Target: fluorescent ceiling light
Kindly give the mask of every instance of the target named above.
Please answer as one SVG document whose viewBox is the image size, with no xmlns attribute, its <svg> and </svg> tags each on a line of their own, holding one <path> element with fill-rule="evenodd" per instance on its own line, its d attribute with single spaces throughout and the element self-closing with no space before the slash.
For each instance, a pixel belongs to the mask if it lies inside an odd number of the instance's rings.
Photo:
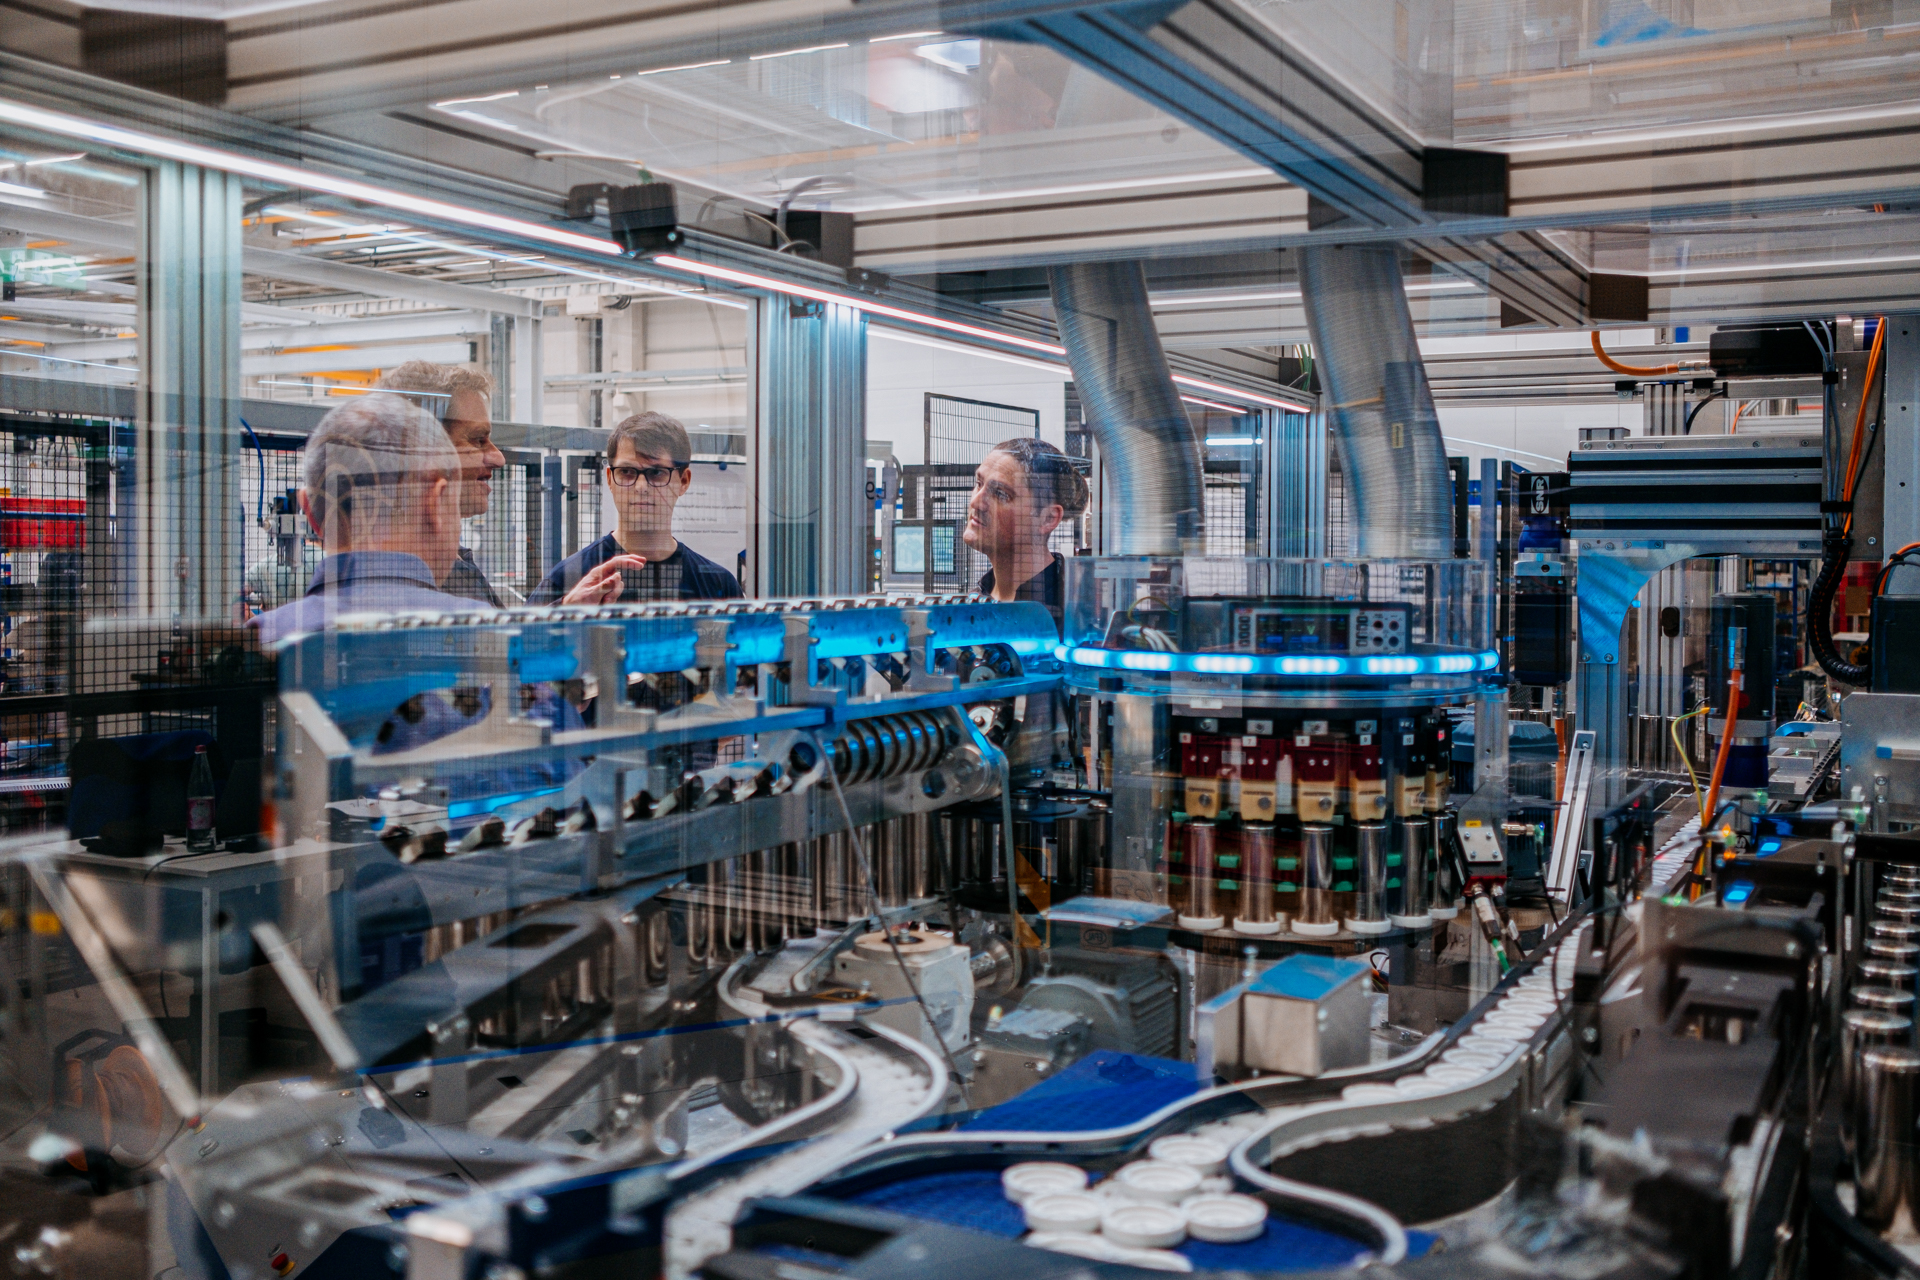
<svg viewBox="0 0 1920 1280">
<path fill-rule="evenodd" d="M 989 206 L 998 203 L 1032 198 L 1126 190 L 1137 188 L 1256 178 L 1276 178 L 1271 170 L 1260 168 L 1245 168 L 1087 183 L 1027 188 L 1004 192 L 959 194 L 901 201 L 874 208 L 889 210 L 926 208 L 965 203 Z"/>
<path fill-rule="evenodd" d="M 88 153 L 80 152 L 38 159 L 25 162 L 25 167 L 31 167 L 48 164 L 63 163 L 85 159 Z"/>
<path fill-rule="evenodd" d="M 1177 384 L 1249 402 L 1288 410 L 1298 413 L 1308 412 L 1311 406 L 1298 402 L 1292 402 L 1273 398 L 1232 387 L 1184 375 L 1174 374 L 1171 380 Z"/>
<path fill-rule="evenodd" d="M 733 283 L 821 302 L 847 306 L 871 315 L 887 316 L 894 319 L 1062 357 L 1067 353 L 1061 346 L 890 306 L 868 299 L 835 293 L 789 282 L 669 255 L 653 258 L 655 264 Z"/>
<path fill-rule="evenodd" d="M 718 60 L 640 71 L 635 74 L 639 76 L 649 76 L 696 69 L 700 69 L 731 64 L 732 59 L 720 59 Z"/>
<path fill-rule="evenodd" d="M 1228 405 L 1195 397 L 1183 395 L 1181 398 L 1184 402 L 1236 415 L 1242 414 L 1247 411 L 1241 406 Z"/>
<path fill-rule="evenodd" d="M 669 255 L 654 257 L 653 264 L 762 290 L 848 307 L 873 315 L 1064 358 L 1065 348 L 1058 345 L 883 304 L 870 299 L 851 296 Z M 1307 406 L 1176 373 L 1172 379 L 1175 383 L 1243 402 L 1300 412 L 1310 411 Z"/>
<path fill-rule="evenodd" d="M 755 55 L 750 55 L 750 61 L 756 61 L 780 58 L 815 52 L 839 49 L 848 47 L 847 41 L 833 44 L 828 44 Z"/>
<path fill-rule="evenodd" d="M 1210 436 L 1205 439 L 1206 445 L 1217 447 L 1249 446 L 1258 445 L 1258 436 Z"/>
<path fill-rule="evenodd" d="M 458 105 L 490 102 L 519 97 L 519 91 L 515 90 L 474 97 L 445 100 L 434 104 L 436 108 L 442 109 Z"/>
<path fill-rule="evenodd" d="M 6 182 L 0 182 L 0 195 L 20 197 L 44 198 L 50 194 L 43 190 Z"/>
<path fill-rule="evenodd" d="M 0 120 L 42 131 L 245 176 L 298 189 L 321 192 L 372 205 L 611 257 L 623 256 L 619 245 L 609 240 L 402 193 L 329 174 L 89 121 L 0 99 Z"/>
<path fill-rule="evenodd" d="M 1908 255 L 1837 259 L 1788 263 L 1758 262 L 1736 265 L 1654 270 L 1644 273 L 1649 279 L 1676 278 L 1705 275 L 1820 270 L 1845 267 L 1869 267 L 1920 262 L 1920 255 Z"/>
<path fill-rule="evenodd" d="M 882 37 L 876 37 L 869 40 L 868 44 L 878 44 L 913 39 L 928 39 L 946 34 L 938 30 L 906 33 Z"/>
<path fill-rule="evenodd" d="M 889 327 L 883 322 L 869 330 L 870 336 L 884 340 L 920 346 L 944 352 L 1010 364 L 1068 379 L 1072 377 L 1071 371 L 1065 364 L 1045 361 L 993 350 L 970 344 L 945 340 Z"/>
</svg>

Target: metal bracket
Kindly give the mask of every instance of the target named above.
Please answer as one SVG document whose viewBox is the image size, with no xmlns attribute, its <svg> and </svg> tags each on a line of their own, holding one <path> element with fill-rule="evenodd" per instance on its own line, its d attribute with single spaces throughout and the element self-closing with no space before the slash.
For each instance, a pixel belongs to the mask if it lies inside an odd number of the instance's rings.
<svg viewBox="0 0 1920 1280">
<path fill-rule="evenodd" d="M 1570 902 L 1574 876 L 1578 863 L 1588 807 L 1597 734 L 1592 730 L 1578 730 L 1573 735 L 1559 807 L 1559 813 L 1546 879 L 1548 896 Z"/>
<path fill-rule="evenodd" d="M 936 651 L 933 646 L 935 631 L 931 624 L 929 612 L 924 609 L 908 609 L 903 611 L 908 633 L 909 676 L 906 687 L 912 692 L 948 692 L 958 687 L 957 676 L 937 674 L 935 670 Z"/>
</svg>

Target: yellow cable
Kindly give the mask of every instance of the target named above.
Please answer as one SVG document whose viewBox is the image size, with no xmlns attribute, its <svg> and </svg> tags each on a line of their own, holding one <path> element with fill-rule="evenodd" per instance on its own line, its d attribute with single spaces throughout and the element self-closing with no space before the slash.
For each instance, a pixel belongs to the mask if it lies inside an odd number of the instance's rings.
<svg viewBox="0 0 1920 1280">
<path fill-rule="evenodd" d="M 1675 718 L 1670 722 L 1670 735 L 1683 763 L 1690 781 L 1696 801 L 1696 808 L 1701 814 L 1700 822 L 1705 822 L 1704 811 L 1705 803 L 1698 779 L 1687 752 L 1679 736 L 1678 729 L 1681 722 L 1705 713 L 1711 708 L 1707 704 L 1694 711 Z"/>
</svg>

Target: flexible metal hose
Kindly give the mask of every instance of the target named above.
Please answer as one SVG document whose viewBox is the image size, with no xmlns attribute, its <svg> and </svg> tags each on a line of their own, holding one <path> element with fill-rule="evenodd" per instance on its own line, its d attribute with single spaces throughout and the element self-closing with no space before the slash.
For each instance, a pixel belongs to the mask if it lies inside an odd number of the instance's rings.
<svg viewBox="0 0 1920 1280">
<path fill-rule="evenodd" d="M 1396 247 L 1336 246 L 1295 250 L 1309 328 L 1345 480 L 1347 507 L 1354 517 L 1354 556 L 1448 559 L 1452 546 L 1452 503 L 1444 444 L 1406 300 Z"/>
<path fill-rule="evenodd" d="M 1095 262 L 1049 268 L 1049 282 L 1060 336 L 1104 464 L 1110 469 L 1115 500 L 1107 503 L 1108 555 L 1177 555 L 1200 549 L 1204 526 L 1203 468 L 1200 444 L 1170 375 L 1149 307 L 1144 269 L 1135 262 Z"/>
</svg>

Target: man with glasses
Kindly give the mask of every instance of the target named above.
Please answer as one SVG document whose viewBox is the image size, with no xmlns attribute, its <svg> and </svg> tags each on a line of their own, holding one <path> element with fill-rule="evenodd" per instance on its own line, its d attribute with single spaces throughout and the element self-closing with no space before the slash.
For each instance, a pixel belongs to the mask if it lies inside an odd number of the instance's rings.
<svg viewBox="0 0 1920 1280">
<path fill-rule="evenodd" d="M 531 593 L 530 604 L 589 604 L 642 601 L 739 598 L 743 593 L 733 574 L 679 542 L 672 532 L 673 510 L 691 484 L 691 443 L 683 424 L 658 412 L 646 412 L 626 419 L 613 430 L 606 452 L 606 477 L 616 514 L 617 530 L 560 563 Z"/>
<path fill-rule="evenodd" d="M 491 440 L 490 398 L 494 387 L 491 377 L 476 367 L 411 360 L 388 371 L 376 382 L 376 389 L 398 392 L 421 406 L 441 423 L 460 458 L 459 513 L 462 521 L 488 514 L 493 473 L 507 464 L 504 454 Z M 469 547 L 461 546 L 440 588 L 444 591 L 498 608 L 520 602 L 517 594 L 507 587 L 505 596 L 486 578 Z"/>
</svg>

